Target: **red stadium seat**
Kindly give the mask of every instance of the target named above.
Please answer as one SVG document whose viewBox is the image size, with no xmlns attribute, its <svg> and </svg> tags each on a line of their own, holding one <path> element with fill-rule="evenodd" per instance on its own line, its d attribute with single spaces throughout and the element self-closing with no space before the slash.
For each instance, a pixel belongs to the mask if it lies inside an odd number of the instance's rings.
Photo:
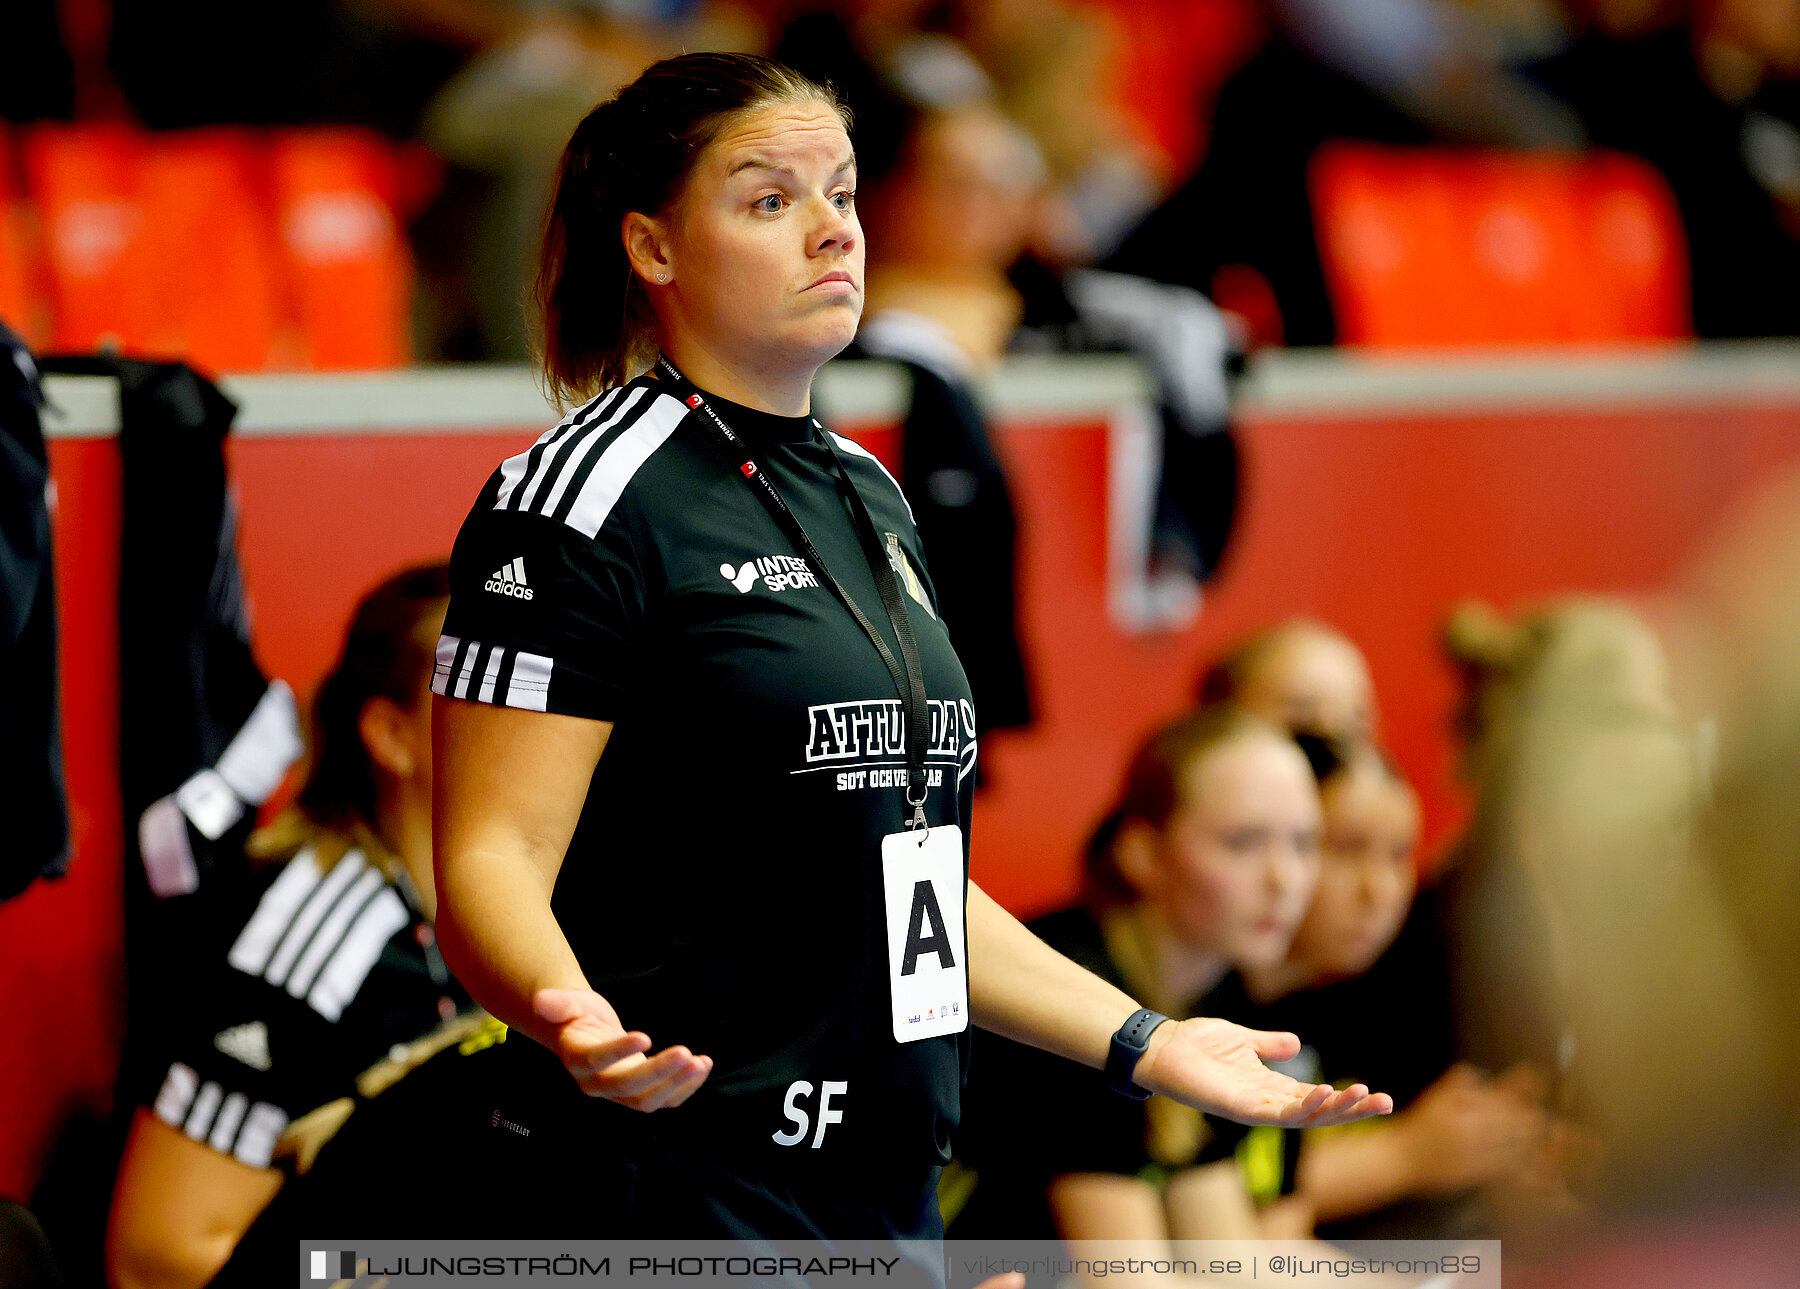
<svg viewBox="0 0 1800 1289">
<path fill-rule="evenodd" d="M 0 122 L 0 317 L 30 344 L 39 348 L 48 337 L 49 314 L 41 290 L 36 224 L 18 181 L 19 161 L 11 134 Z"/>
<path fill-rule="evenodd" d="M 1692 325 L 1686 245 L 1674 199 L 1661 175 L 1640 159 L 1620 154 L 1598 154 L 1584 168 L 1576 191 L 1587 258 L 1600 278 L 1610 313 L 1598 324 L 1612 334 L 1637 339 L 1691 336 Z"/>
<path fill-rule="evenodd" d="M 49 345 L 62 350 L 89 350 L 106 344 L 133 351 L 148 347 L 156 333 L 153 280 L 144 251 L 147 229 L 137 188 L 144 146 L 144 135 L 128 127 L 115 125 L 40 125 L 27 131 L 24 146 L 27 180 L 43 226 L 52 318 Z"/>
<path fill-rule="evenodd" d="M 1606 153 L 1588 156 L 1334 145 L 1316 156 L 1309 178 L 1322 261 L 1342 342 L 1390 349 L 1670 339 L 1688 336 L 1684 242 L 1674 207 L 1661 178 L 1642 161 Z"/>
<path fill-rule="evenodd" d="M 1456 218 L 1453 189 L 1439 169 L 1413 164 L 1401 154 L 1381 150 L 1332 148 L 1318 156 L 1310 178 L 1319 230 L 1320 249 L 1341 341 L 1407 347 L 1468 341 L 1478 329 L 1458 308 L 1464 298 L 1445 278 L 1455 258 Z"/>
<path fill-rule="evenodd" d="M 295 366 L 300 358 L 298 340 L 284 324 L 283 293 L 275 242 L 272 196 L 259 181 L 258 138 L 246 131 L 216 128 L 155 136 L 140 169 L 140 196 L 147 219 L 145 247 L 154 284 L 155 330 L 148 347 L 152 353 L 178 355 L 209 371 L 260 371 L 272 366 Z"/>
<path fill-rule="evenodd" d="M 282 257 L 296 298 L 307 366 L 319 370 L 393 367 L 410 361 L 411 258 L 397 214 L 397 168 L 392 148 L 376 136 L 356 130 L 295 130 L 278 136 L 272 151 Z"/>
</svg>

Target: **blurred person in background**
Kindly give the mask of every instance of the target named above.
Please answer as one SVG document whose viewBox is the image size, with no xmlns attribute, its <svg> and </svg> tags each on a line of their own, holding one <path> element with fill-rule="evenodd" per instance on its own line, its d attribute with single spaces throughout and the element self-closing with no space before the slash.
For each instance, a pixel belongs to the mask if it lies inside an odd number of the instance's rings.
<svg viewBox="0 0 1800 1289">
<path fill-rule="evenodd" d="M 902 152 L 913 114 L 984 104 L 1001 112 L 1027 132 L 1044 172 L 1041 180 L 1056 199 L 1037 210 L 1031 238 L 1039 251 L 1060 265 L 1090 262 L 1109 247 L 1158 197 L 1168 181 L 1114 100 L 1106 75 L 1114 53 L 1096 14 L 1066 0 L 956 0 L 948 5 L 921 0 L 881 0 L 849 6 L 798 5 L 774 46 L 777 58 L 841 89 L 857 117 L 859 150 L 871 173 L 883 173 Z"/>
<path fill-rule="evenodd" d="M 338 661 L 317 692 L 308 765 L 294 805 L 251 839 L 252 856 L 267 862 L 248 873 L 241 890 L 217 892 L 217 974 L 185 983 L 193 995 L 181 1032 L 166 1035 L 166 1076 L 153 1101 L 136 1112 L 115 1187 L 107 1240 L 108 1279 L 115 1289 L 192 1289 L 209 1281 L 312 1144 L 295 1132 L 306 1115 L 355 1091 L 355 1078 L 396 1046 L 419 1038 L 471 1007 L 444 965 L 432 933 L 430 682 L 432 650 L 448 603 L 448 569 L 433 564 L 400 572 L 371 591 L 356 608 Z"/>
<path fill-rule="evenodd" d="M 526 278 L 560 149 L 586 109 L 659 57 L 684 48 L 752 48 L 766 39 L 762 18 L 750 4 L 711 0 L 292 0 L 251 13 L 228 0 L 111 0 L 109 63 L 129 114 L 153 131 L 225 124 L 275 126 L 336 124 L 366 127 L 395 140 L 422 140 L 444 165 L 415 167 L 418 208 L 405 209 L 419 269 L 417 323 L 419 352 L 438 359 L 524 361 L 531 352 L 518 283 Z"/>
<path fill-rule="evenodd" d="M 1330 1239 L 1445 1238 L 1477 1234 L 1462 1200 L 1477 1187 L 1522 1166 L 1547 1135 L 1540 1076 L 1525 1064 L 1492 1078 L 1465 1063 L 1447 1067 L 1448 1013 L 1431 1005 L 1438 989 L 1392 969 L 1373 972 L 1398 937 L 1413 902 L 1420 817 L 1418 798 L 1395 764 L 1376 746 L 1300 737 L 1319 780 L 1324 820 L 1319 884 L 1285 957 L 1279 964 L 1247 967 L 1243 972 L 1252 1008 L 1236 1019 L 1304 1032 L 1325 1081 L 1376 1080 L 1395 1091 L 1397 1113 L 1376 1131 L 1306 1133 L 1302 1141 L 1265 1145 L 1260 1154 L 1298 1151 L 1295 1192 L 1323 1234 Z M 1250 1135 L 1280 1138 L 1283 1130 L 1257 1128 Z"/>
<path fill-rule="evenodd" d="M 592 104 L 610 96 L 652 62 L 685 49 L 760 50 L 768 36 L 754 7 L 723 0 L 418 0 L 373 0 L 392 24 L 448 38 L 462 53 L 458 66 L 420 106 L 418 135 L 450 165 L 440 203 L 419 226 L 426 293 L 425 325 L 432 329 L 424 348 L 453 358 L 526 361 L 533 351 L 519 283 L 529 278 L 562 148 Z"/>
<path fill-rule="evenodd" d="M 1054 218 L 1046 221 L 1036 250 L 1060 266 L 1090 264 L 1105 256 L 1165 193 L 1171 179 L 1116 100 L 1108 75 L 1118 55 L 1100 13 L 1085 5 L 1058 0 L 961 0 L 949 6 L 946 28 L 976 58 L 991 79 L 996 104 L 1030 133 L 1045 160 L 1049 186 L 1059 196 Z"/>
<path fill-rule="evenodd" d="M 1367 662 L 1355 644 L 1334 628 L 1309 618 L 1295 617 L 1259 631 L 1236 644 L 1227 655 L 1202 673 L 1198 686 L 1200 703 L 1228 702 L 1290 732 L 1315 734 L 1353 744 L 1373 737 L 1377 722 L 1377 705 Z"/>
<path fill-rule="evenodd" d="M 1477 601 L 1462 604 L 1447 618 L 1443 642 L 1464 686 L 1457 724 L 1464 741 L 1461 772 L 1476 796 L 1472 821 L 1445 858 L 1433 888 L 1421 898 L 1414 922 L 1429 932 L 1430 950 L 1420 960 L 1441 963 L 1452 992 L 1456 1054 L 1482 1071 L 1500 1071 L 1526 1062 L 1547 1084 L 1546 1106 L 1554 1117 L 1540 1153 L 1526 1167 L 1498 1180 L 1483 1196 L 1489 1218 L 1509 1226 L 1524 1215 L 1568 1212 L 1593 1160 L 1583 1125 L 1594 1110 L 1568 1072 L 1582 1050 L 1568 1017 L 1560 1013 L 1547 982 L 1554 967 L 1553 926 L 1543 905 L 1532 897 L 1514 851 L 1539 845 L 1542 822 L 1521 791 L 1527 774 L 1535 774 L 1533 742 L 1547 723 L 1597 721 L 1624 731 L 1663 731 L 1649 745 L 1657 758 L 1683 744 L 1682 759 L 1695 766 L 1700 747 L 1693 731 L 1678 732 L 1667 652 L 1644 615 L 1620 601 L 1572 597 L 1524 607 L 1508 617 Z M 1634 773 L 1629 739 L 1619 745 L 1622 773 Z"/>
<path fill-rule="evenodd" d="M 1525 1224 L 1509 1244 L 1509 1285 L 1660 1289 L 1715 1283 L 1761 1289 L 1792 1284 L 1800 1192 L 1800 1119 L 1791 1090 L 1800 1015 L 1800 800 L 1793 789 L 1800 737 L 1800 478 L 1790 474 L 1741 512 L 1648 620 L 1621 621 L 1610 649 L 1594 639 L 1578 661 L 1519 678 L 1510 735 L 1486 763 L 1501 804 L 1488 815 L 1488 863 L 1506 876 L 1474 911 L 1482 926 L 1479 980 L 1508 982 L 1567 1035 L 1562 1090 L 1599 1141 L 1585 1213 Z M 1522 921 L 1542 927 L 1542 957 L 1528 974 L 1517 973 L 1509 931 Z"/>
<path fill-rule="evenodd" d="M 1131 759 L 1117 806 L 1089 844 L 1081 905 L 1040 917 L 1028 925 L 1047 943 L 1166 1014 L 1186 1017 L 1214 1008 L 1248 1010 L 1237 969 L 1278 965 L 1308 906 L 1318 876 L 1320 812 L 1317 789 L 1304 754 L 1281 729 L 1226 706 L 1189 714 L 1149 734 Z M 965 1127 L 958 1140 L 958 1163 L 940 1192 L 955 1238 L 1154 1240 L 1252 1237 L 1263 1231 L 1248 1184 L 1234 1157 L 1250 1132 L 1159 1096 L 1136 1102 L 1110 1095 L 1097 1072 L 1064 1065 L 1017 1043 L 983 1034 L 972 1056 Z M 1260 1200 L 1276 1200 L 1284 1186 L 1277 1159 L 1274 1176 L 1262 1175 Z M 1284 1236 L 1304 1234 L 1305 1221 L 1271 1228 Z"/>
<path fill-rule="evenodd" d="M 871 242 L 864 316 L 849 354 L 898 362 L 911 380 L 901 422 L 900 472 L 927 555 L 957 553 L 933 564 L 939 600 L 987 732 L 1031 723 L 1031 682 L 1018 632 L 1017 519 L 1004 466 L 993 443 L 977 380 L 998 365 L 1020 320 L 1020 300 L 1006 272 L 1023 247 L 1043 180 L 1043 163 L 1028 135 L 992 107 L 973 105 L 917 115 L 891 171 L 862 177 Z"/>
<path fill-rule="evenodd" d="M 1337 331 L 1320 264 L 1307 185 L 1308 163 L 1323 144 L 1339 138 L 1407 146 L 1437 143 L 1564 148 L 1580 141 L 1579 123 L 1551 97 L 1508 70 L 1504 43 L 1492 39 L 1488 11 L 1460 7 L 1443 0 L 1263 0 L 1272 37 L 1225 85 L 1218 96 L 1209 150 L 1197 171 L 1141 222 L 1103 263 L 1106 268 L 1192 287 L 1247 319 L 1257 344 L 1318 345 L 1334 343 Z"/>
<path fill-rule="evenodd" d="M 1577 113 L 1592 144 L 1642 156 L 1662 173 L 1673 191 L 1686 233 L 1695 331 L 1701 338 L 1800 335 L 1800 0 L 1569 0 L 1580 33 L 1567 49 L 1530 67 L 1531 74 Z"/>
<path fill-rule="evenodd" d="M 856 114 L 859 163 L 870 190 L 864 210 L 882 229 L 870 268 L 893 267 L 888 309 L 910 301 L 903 324 L 871 319 L 870 346 L 898 344 L 929 367 L 972 393 L 973 376 L 998 353 L 1124 352 L 1141 357 L 1156 385 L 1158 431 L 1132 492 L 1141 498 L 1142 577 L 1132 586 L 1128 610 L 1140 629 L 1180 629 L 1200 608 L 1199 586 L 1220 567 L 1236 510 L 1239 465 L 1230 427 L 1232 381 L 1241 364 L 1240 344 L 1219 310 L 1193 290 L 1083 267 L 1096 253 L 1094 224 L 1109 201 L 1107 175 L 1136 153 L 1109 135 L 1120 119 L 1096 82 L 1102 51 L 1080 52 L 1099 37 L 1089 15 L 1063 8 L 974 3 L 937 8 L 909 0 L 838 10 L 805 9 L 784 28 L 776 50 L 781 59 L 841 88 Z M 952 222 L 929 204 L 953 186 L 981 197 Z M 1082 66 L 1074 81 L 1041 79 L 1066 53 Z M 1135 211 L 1143 184 L 1126 183 L 1119 199 Z M 935 344 L 922 333 L 953 328 L 952 345 Z M 971 400 L 961 400 L 954 420 L 978 414 Z M 1010 74 L 1037 86 L 1015 93 Z M 975 507 L 998 496 L 984 486 Z M 888 217 L 889 205 L 912 213 Z M 952 500 L 970 490 L 952 485 Z"/>
</svg>

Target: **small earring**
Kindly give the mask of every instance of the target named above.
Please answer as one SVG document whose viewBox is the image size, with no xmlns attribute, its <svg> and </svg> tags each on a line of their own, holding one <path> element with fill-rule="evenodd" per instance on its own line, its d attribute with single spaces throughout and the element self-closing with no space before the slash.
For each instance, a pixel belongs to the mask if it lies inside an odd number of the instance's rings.
<svg viewBox="0 0 1800 1289">
<path fill-rule="evenodd" d="M 666 272 L 658 272 L 656 275 L 656 280 L 658 283 L 662 283 L 666 282 L 668 276 Z"/>
</svg>

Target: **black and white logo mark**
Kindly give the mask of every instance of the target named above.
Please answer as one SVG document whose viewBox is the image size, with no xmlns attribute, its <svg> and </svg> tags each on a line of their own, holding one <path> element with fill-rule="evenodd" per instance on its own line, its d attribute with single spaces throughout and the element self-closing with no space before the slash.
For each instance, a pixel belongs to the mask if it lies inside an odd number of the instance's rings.
<svg viewBox="0 0 1800 1289">
<path fill-rule="evenodd" d="M 534 593 L 527 583 L 522 557 L 518 557 L 494 573 L 485 584 L 486 591 L 530 601 Z"/>
<path fill-rule="evenodd" d="M 746 561 L 735 569 L 729 562 L 719 565 L 720 574 L 741 594 L 748 593 L 760 578 L 769 591 L 778 592 L 788 589 L 799 589 L 819 586 L 819 581 L 804 558 L 785 555 L 772 555 Z"/>
<path fill-rule="evenodd" d="M 268 1071 L 272 1065 L 268 1043 L 268 1031 L 264 1022 L 257 1020 L 238 1025 L 216 1034 L 214 1043 L 217 1050 L 257 1070 Z"/>
<path fill-rule="evenodd" d="M 729 563 L 720 564 L 720 574 L 741 593 L 747 593 L 753 585 L 758 575 L 755 560 L 744 561 L 740 568 L 735 568 Z"/>
</svg>

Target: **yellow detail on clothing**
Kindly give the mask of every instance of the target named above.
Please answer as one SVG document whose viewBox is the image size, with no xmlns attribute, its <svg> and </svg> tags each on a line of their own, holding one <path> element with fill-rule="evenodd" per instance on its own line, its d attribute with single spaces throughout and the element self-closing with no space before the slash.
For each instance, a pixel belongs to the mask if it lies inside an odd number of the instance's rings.
<svg viewBox="0 0 1800 1289">
<path fill-rule="evenodd" d="M 970 1200 L 979 1180 L 978 1172 L 961 1161 L 954 1159 L 941 1170 L 937 1188 L 937 1194 L 940 1212 L 946 1225 L 953 1222 Z"/>
<path fill-rule="evenodd" d="M 459 1044 L 458 1050 L 460 1055 L 466 1056 L 506 1041 L 508 1028 L 504 1023 L 491 1017 L 486 1017 L 485 1022 Z"/>
<path fill-rule="evenodd" d="M 1285 1168 L 1283 1134 L 1285 1129 L 1269 1125 L 1252 1127 L 1240 1143 L 1235 1153 L 1237 1163 L 1251 1197 L 1259 1206 L 1280 1198 Z"/>
</svg>

